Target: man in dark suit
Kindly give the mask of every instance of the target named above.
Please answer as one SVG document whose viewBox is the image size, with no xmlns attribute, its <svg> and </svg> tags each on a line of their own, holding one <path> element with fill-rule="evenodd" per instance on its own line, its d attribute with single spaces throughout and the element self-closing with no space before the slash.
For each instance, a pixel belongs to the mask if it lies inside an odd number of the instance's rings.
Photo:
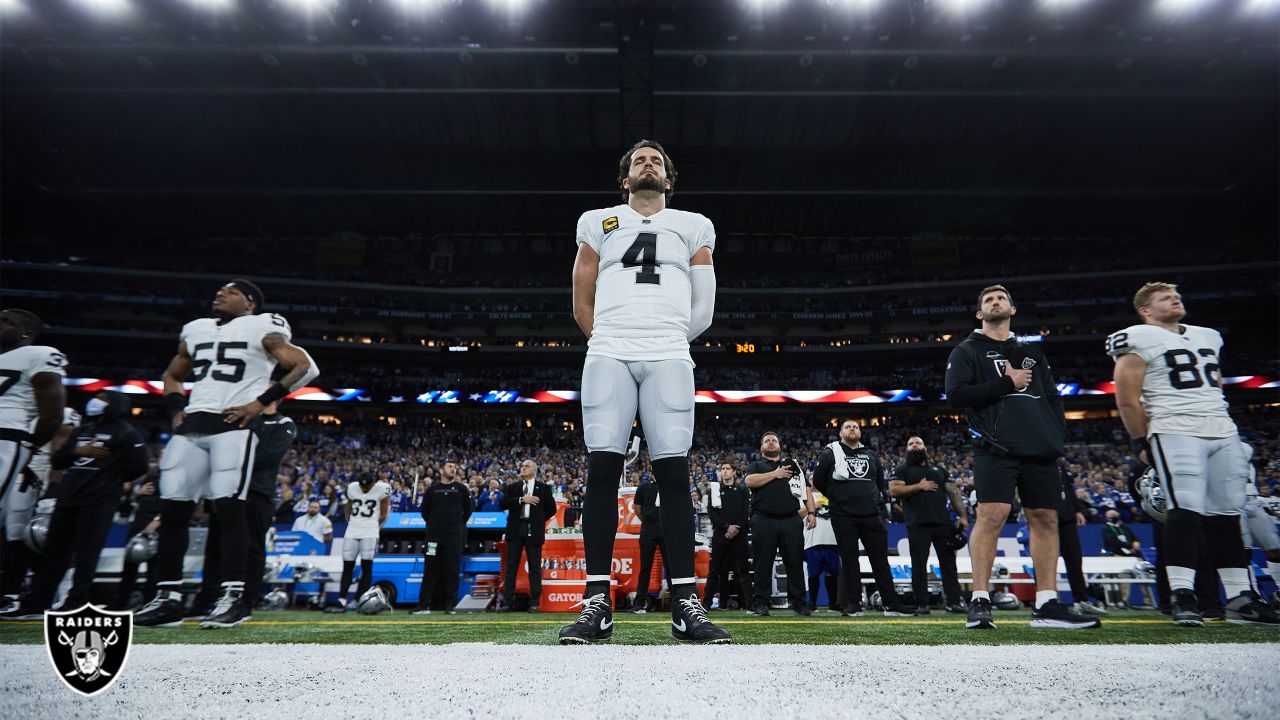
<svg viewBox="0 0 1280 720">
<path fill-rule="evenodd" d="M 510 611 L 513 602 L 517 571 L 522 551 L 526 554 L 530 589 L 529 612 L 538 612 L 541 593 L 541 549 L 544 542 L 546 524 L 556 515 L 556 504 L 549 485 L 537 479 L 538 467 L 533 460 L 527 459 L 520 464 L 519 480 L 508 484 L 502 491 L 501 507 L 507 512 L 506 547 L 506 562 L 502 601 L 497 608 L 499 612 Z"/>
</svg>

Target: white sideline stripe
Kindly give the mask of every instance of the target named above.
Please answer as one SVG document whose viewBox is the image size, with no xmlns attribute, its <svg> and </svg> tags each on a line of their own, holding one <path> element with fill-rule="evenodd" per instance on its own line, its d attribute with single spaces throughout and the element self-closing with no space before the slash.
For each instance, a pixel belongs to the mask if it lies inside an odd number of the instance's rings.
<svg viewBox="0 0 1280 720">
<path fill-rule="evenodd" d="M 719 717 L 811 720 L 848 716 L 847 708 L 857 708 L 857 718 L 1032 717 L 1059 716 L 1066 707 L 1073 716 L 1096 718 L 1274 717 L 1273 697 L 1263 674 L 1238 670 L 1280 665 L 1280 644 L 1236 644 L 1033 646 L 587 646 L 462 644 L 440 645 L 135 645 L 117 683 L 100 696 L 83 699 L 61 685 L 42 645 L 0 645 L 0 694 L 7 718 L 92 718 L 397 717 L 410 707 L 415 718 L 453 718 L 470 713 L 475 717 L 523 720 L 533 717 Z M 341 708 L 317 706 L 318 698 L 331 697 L 340 678 L 364 678 L 372 667 L 395 668 L 382 682 L 341 682 Z M 956 672 L 932 673 L 928 683 L 908 684 L 892 668 L 938 667 L 942 662 Z M 569 684 L 495 682 L 494 678 L 526 676 L 530 667 L 545 668 Z M 725 679 L 757 676 L 762 667 L 775 677 L 805 678 L 806 682 L 781 682 L 766 690 Z M 1115 668 L 1159 667 L 1139 682 Z M 636 667 L 662 668 L 661 672 L 637 681 Z"/>
</svg>

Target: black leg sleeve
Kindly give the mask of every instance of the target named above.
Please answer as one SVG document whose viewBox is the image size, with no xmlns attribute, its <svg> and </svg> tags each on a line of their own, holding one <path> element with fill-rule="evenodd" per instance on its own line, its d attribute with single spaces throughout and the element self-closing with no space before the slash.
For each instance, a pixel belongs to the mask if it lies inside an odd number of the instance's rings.
<svg viewBox="0 0 1280 720">
<path fill-rule="evenodd" d="M 367 592 L 371 586 L 372 582 L 374 560 L 361 560 L 361 574 L 358 585 L 356 598 L 357 600 Z"/>
<path fill-rule="evenodd" d="M 173 500 L 161 500 L 161 523 L 158 535 L 158 547 L 154 562 L 155 570 L 151 577 L 158 583 L 180 582 L 182 578 L 182 568 L 183 558 L 188 546 L 188 533 L 190 520 L 195 508 L 195 502 Z"/>
<path fill-rule="evenodd" d="M 204 549 L 204 557 L 201 575 L 201 584 L 198 592 L 192 603 L 192 608 L 202 611 L 210 611 L 221 594 L 221 584 L 223 580 L 221 547 L 222 537 L 222 524 L 220 516 L 215 512 L 209 514 Z"/>
<path fill-rule="evenodd" d="M 1194 569 L 1199 567 L 1204 543 L 1204 532 L 1203 517 L 1195 512 L 1179 508 L 1170 510 L 1165 528 L 1164 546 L 1166 562 L 1169 566 L 1190 568 Z"/>
<path fill-rule="evenodd" d="M 694 513 L 689 489 L 690 479 L 688 457 L 681 456 L 653 460 L 652 465 L 661 500 L 659 509 L 665 542 L 663 560 L 673 584 L 684 581 L 680 584 L 697 584 L 694 572 Z"/>
<path fill-rule="evenodd" d="M 1249 563 L 1240 528 L 1241 516 L 1213 516 L 1204 518 L 1203 523 L 1206 540 L 1206 548 L 1216 568 L 1241 568 L 1248 567 Z"/>
<path fill-rule="evenodd" d="M 1082 552 L 1079 540 L 1079 534 L 1075 523 L 1060 522 L 1058 527 L 1060 554 L 1064 562 L 1074 602 L 1089 601 L 1087 585 L 1082 568 Z"/>
<path fill-rule="evenodd" d="M 648 595 L 650 586 L 655 554 L 661 537 L 659 530 L 642 524 L 639 540 L 640 560 L 640 573 L 637 586 L 637 602 L 643 602 L 643 597 Z"/>
<path fill-rule="evenodd" d="M 246 501 L 232 497 L 214 499 L 214 505 L 222 530 L 222 535 L 220 543 L 221 567 L 224 582 L 234 582 L 242 585 L 245 571 L 247 547 L 246 512 Z"/>
<path fill-rule="evenodd" d="M 582 520 L 585 559 L 589 576 L 611 576 L 611 565 L 618 520 L 618 488 L 625 461 L 623 454 L 599 451 L 590 453 L 588 459 L 588 473 Z M 607 593 L 609 584 L 606 580 L 601 583 Z"/>
<path fill-rule="evenodd" d="M 355 565 L 355 560 L 351 561 L 343 561 L 341 576 L 338 589 L 338 598 L 340 601 L 345 599 L 353 577 Z"/>
</svg>

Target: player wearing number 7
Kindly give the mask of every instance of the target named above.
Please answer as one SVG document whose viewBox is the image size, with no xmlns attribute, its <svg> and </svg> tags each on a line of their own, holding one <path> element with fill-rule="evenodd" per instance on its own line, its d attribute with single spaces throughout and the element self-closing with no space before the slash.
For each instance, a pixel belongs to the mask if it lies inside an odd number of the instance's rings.
<svg viewBox="0 0 1280 720">
<path fill-rule="evenodd" d="M 1187 314 L 1176 285 L 1154 281 L 1137 290 L 1132 304 L 1143 322 L 1108 336 L 1106 350 L 1115 360 L 1116 403 L 1134 452 L 1142 462 L 1154 466 L 1169 503 L 1164 542 L 1168 579 L 1173 592 L 1172 620 L 1180 626 L 1197 627 L 1204 623 L 1194 590 L 1195 573 L 1203 552 L 1218 570 L 1229 601 L 1225 610 L 1229 623 L 1280 624 L 1280 617 L 1250 589 L 1249 572 L 1239 524 L 1246 500 L 1247 464 L 1236 426 L 1228 414 L 1219 362 L 1222 338 L 1217 330 L 1179 323 Z"/>
<path fill-rule="evenodd" d="M 703 215 L 668 208 L 677 173 L 669 155 L 655 141 L 641 140 L 620 159 L 618 180 L 624 204 L 586 212 L 579 219 L 576 236 L 578 249 L 573 270 L 573 316 L 589 340 L 581 387 L 584 436 L 589 455 L 587 486 L 582 518 L 587 579 L 579 619 L 560 630 L 560 644 L 584 644 L 611 639 L 613 622 L 610 589 L 612 551 L 617 524 L 617 492 L 631 430 L 638 410 L 659 492 L 659 507 L 670 556 L 665 558 L 671 579 L 673 610 L 671 632 L 676 640 L 703 643 L 728 643 L 730 634 L 709 621 L 696 591 L 692 503 L 690 498 L 688 451 L 692 443 L 695 393 L 689 344 L 711 325 L 716 279 L 711 261 L 716 237 L 712 223 Z"/>
<path fill-rule="evenodd" d="M 320 371 L 306 351 L 292 344 L 289 323 L 279 314 L 259 314 L 265 299 L 257 286 L 247 280 L 233 280 L 218 290 L 212 304 L 213 317 L 194 320 L 182 328 L 178 350 L 163 375 L 165 398 L 172 420 L 173 436 L 160 459 L 161 522 L 157 554 L 152 562 L 157 576 L 157 594 L 134 618 L 134 625 L 145 627 L 174 627 L 181 626 L 183 557 L 187 549 L 188 523 L 198 501 L 211 499 L 222 527 L 220 554 L 223 578 L 235 578 L 222 583 L 222 595 L 200 627 L 217 628 L 238 626 L 251 614 L 250 599 L 242 598 L 247 545 L 245 500 L 254 463 L 259 417 L 264 408 L 314 379 Z M 277 363 L 286 371 L 276 384 L 270 379 Z M 194 384 L 189 398 L 183 393 L 183 381 L 189 377 Z"/>
</svg>

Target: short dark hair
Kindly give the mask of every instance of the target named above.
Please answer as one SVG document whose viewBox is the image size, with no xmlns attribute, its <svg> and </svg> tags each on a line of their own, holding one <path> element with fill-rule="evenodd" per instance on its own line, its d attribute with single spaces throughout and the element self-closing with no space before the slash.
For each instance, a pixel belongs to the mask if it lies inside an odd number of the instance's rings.
<svg viewBox="0 0 1280 720">
<path fill-rule="evenodd" d="M 839 422 L 838 428 L 842 428 L 844 424 L 848 422 L 852 422 L 860 427 L 861 425 L 856 418 L 850 417 L 842 417 Z"/>
<path fill-rule="evenodd" d="M 665 191 L 664 195 L 667 203 L 670 204 L 674 191 L 674 187 L 678 173 L 672 160 L 661 144 L 653 140 L 641 139 L 626 152 L 619 161 L 619 171 L 618 180 L 623 202 L 628 202 L 630 194 L 628 190 L 622 186 L 623 181 L 629 176 L 629 169 L 632 162 L 634 153 L 640 149 L 648 147 L 656 150 L 661 154 L 668 181 L 670 182 L 670 188 Z"/>
<path fill-rule="evenodd" d="M 6 309 L 2 312 L 8 313 L 14 316 L 17 324 L 27 331 L 29 335 L 34 336 L 39 334 L 43 327 L 43 322 L 37 315 L 29 311 L 21 309 Z"/>
<path fill-rule="evenodd" d="M 978 308 L 980 309 L 984 298 L 988 294 L 994 292 L 1004 292 L 1011 305 L 1013 302 L 1012 293 L 1005 287 L 999 284 L 994 285 L 988 286 L 981 290 L 978 297 Z"/>
<path fill-rule="evenodd" d="M 772 435 L 779 440 L 779 444 L 781 444 L 781 440 L 780 436 L 777 432 L 770 430 L 765 430 L 760 437 L 760 442 L 762 443 L 764 439 L 768 436 Z"/>
</svg>

